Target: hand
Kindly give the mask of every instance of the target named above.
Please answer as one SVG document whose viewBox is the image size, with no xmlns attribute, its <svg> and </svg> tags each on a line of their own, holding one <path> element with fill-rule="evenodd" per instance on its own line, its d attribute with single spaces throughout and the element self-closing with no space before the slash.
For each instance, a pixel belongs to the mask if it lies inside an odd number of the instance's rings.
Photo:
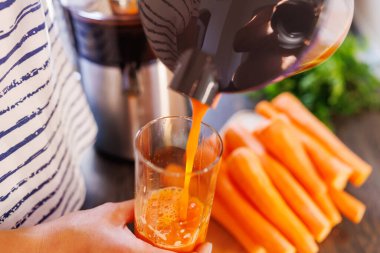
<svg viewBox="0 0 380 253">
<path fill-rule="evenodd" d="M 199 253 L 212 253 L 212 244 L 210 243 L 204 243 L 204 244 L 197 248 L 196 252 Z"/>
<path fill-rule="evenodd" d="M 54 221 L 41 225 L 47 227 L 48 233 L 39 253 L 48 253 L 52 252 L 61 253 L 85 253 L 102 253 L 106 252 L 111 253 L 127 253 L 131 252 L 138 253 L 169 253 L 169 251 L 156 248 L 145 242 L 137 238 L 125 225 L 133 221 L 134 213 L 134 201 L 127 201 L 120 203 L 108 203 L 93 209 L 73 213 L 62 217 Z M 197 253 L 211 253 L 212 245 L 208 243 L 200 246 Z"/>
<path fill-rule="evenodd" d="M 110 253 L 171 253 L 168 251 L 156 248 L 135 237 L 125 224 L 133 220 L 134 212 L 134 201 L 128 201 L 121 203 L 109 203 L 90 210 L 76 212 L 62 217 L 53 221 L 31 227 L 12 230 L 0 230 L 0 238 L 1 252 L 14 253 L 24 252 L 37 253 L 101 253 L 105 252 Z M 211 244 L 207 243 L 198 248 L 197 253 L 211 253 L 212 248 Z"/>
<path fill-rule="evenodd" d="M 73 213 L 62 217 L 54 221 L 44 224 L 47 235 L 41 247 L 40 253 L 48 253 L 52 252 L 61 253 L 77 253 L 102 253 L 106 252 L 113 253 L 127 253 L 131 252 L 138 253 L 168 253 L 171 252 L 156 248 L 135 237 L 135 236 L 126 226 L 126 224 L 133 221 L 134 213 L 134 201 L 127 201 L 120 203 L 108 203 L 93 209 Z"/>
</svg>

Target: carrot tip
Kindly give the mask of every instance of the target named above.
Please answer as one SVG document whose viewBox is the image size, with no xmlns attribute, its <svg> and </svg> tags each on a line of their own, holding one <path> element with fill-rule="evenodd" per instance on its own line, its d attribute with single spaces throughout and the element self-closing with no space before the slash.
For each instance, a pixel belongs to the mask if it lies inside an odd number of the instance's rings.
<svg viewBox="0 0 380 253">
<path fill-rule="evenodd" d="M 327 227 L 316 236 L 315 238 L 318 243 L 320 243 L 324 241 L 330 233 L 332 229 L 332 227 L 330 226 L 328 227 Z"/>
<path fill-rule="evenodd" d="M 349 178 L 350 183 L 356 187 L 360 187 L 366 182 L 370 175 L 372 171 L 372 168 L 369 168 L 364 174 L 364 172 L 359 175 L 360 174 L 354 174 Z"/>
<path fill-rule="evenodd" d="M 361 211 L 357 213 L 357 214 L 352 220 L 355 224 L 359 224 L 362 220 L 365 214 L 366 208 L 361 209 L 363 210 L 359 210 Z"/>
<path fill-rule="evenodd" d="M 341 175 L 341 176 L 335 178 L 331 183 L 332 186 L 336 189 L 341 190 L 345 189 L 345 188 L 347 185 L 349 179 L 348 175 L 346 176 Z"/>
</svg>

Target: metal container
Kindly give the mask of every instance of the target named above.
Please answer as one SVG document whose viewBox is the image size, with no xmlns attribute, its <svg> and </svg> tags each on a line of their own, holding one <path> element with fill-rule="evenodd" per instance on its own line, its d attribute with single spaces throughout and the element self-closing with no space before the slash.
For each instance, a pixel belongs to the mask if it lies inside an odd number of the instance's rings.
<svg viewBox="0 0 380 253">
<path fill-rule="evenodd" d="M 99 128 L 96 140 L 96 148 L 104 153 L 126 159 L 133 159 L 133 140 L 137 131 L 141 126 L 158 117 L 170 115 L 189 115 L 190 106 L 186 98 L 172 91 L 167 88 L 170 76 L 164 65 L 159 62 L 152 52 L 148 44 L 137 12 L 124 3 L 129 1 L 110 1 L 104 0 L 82 1 L 61 0 L 64 12 L 69 28 L 73 45 L 77 55 L 77 62 L 82 78 L 82 82 L 89 102 Z"/>
</svg>

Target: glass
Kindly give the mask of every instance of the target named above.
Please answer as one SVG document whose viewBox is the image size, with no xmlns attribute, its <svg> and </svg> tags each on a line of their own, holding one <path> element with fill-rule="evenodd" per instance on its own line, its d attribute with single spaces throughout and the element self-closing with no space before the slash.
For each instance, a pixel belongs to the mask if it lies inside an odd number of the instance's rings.
<svg viewBox="0 0 380 253">
<path fill-rule="evenodd" d="M 322 62 L 332 55 L 341 44 L 348 33 L 353 18 L 354 0 L 241 0 L 237 1 L 229 0 L 201 0 L 197 1 L 185 0 L 139 0 L 139 6 L 141 19 L 149 42 L 156 55 L 168 67 L 173 70 L 177 67 L 176 76 L 183 75 L 178 85 L 185 85 L 183 79 L 199 78 L 199 73 L 192 73 L 199 70 L 195 67 L 199 63 L 184 53 L 192 49 L 192 55 L 200 51 L 211 56 L 217 72 L 216 80 L 218 92 L 235 92 L 258 88 L 266 84 L 272 83 L 313 67 Z M 195 81 L 189 80 L 190 86 L 194 86 Z M 203 67 L 199 71 L 205 71 Z"/>
<path fill-rule="evenodd" d="M 196 246 L 205 241 L 215 189 L 216 179 L 220 164 L 223 147 L 221 138 L 215 129 L 202 123 L 200 136 L 198 140 L 199 144 L 192 173 L 189 191 L 189 201 L 186 220 L 179 219 L 180 197 L 183 192 L 185 173 L 185 151 L 189 133 L 192 125 L 192 119 L 185 117 L 165 117 L 154 120 L 143 127 L 137 134 L 135 141 L 136 182 L 135 189 L 135 233 L 139 238 L 160 248 L 181 252 L 192 252 Z"/>
</svg>

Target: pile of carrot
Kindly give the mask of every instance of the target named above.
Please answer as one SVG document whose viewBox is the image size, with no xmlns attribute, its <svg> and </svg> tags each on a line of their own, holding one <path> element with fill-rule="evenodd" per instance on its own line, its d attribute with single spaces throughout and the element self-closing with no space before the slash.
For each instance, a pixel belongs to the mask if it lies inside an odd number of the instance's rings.
<svg viewBox="0 0 380 253">
<path fill-rule="evenodd" d="M 265 252 L 272 253 L 292 252 L 311 253 L 318 252 L 318 244 L 325 240 L 333 228 L 342 221 L 342 215 L 356 224 L 362 220 L 366 208 L 363 203 L 345 191 L 348 182 L 358 187 L 366 181 L 372 170 L 371 166 L 351 151 L 295 97 L 289 93 L 282 93 L 271 102 L 263 101 L 256 106 L 255 111 L 266 119 L 260 127 L 251 132 L 236 124 L 228 127 L 223 134 L 225 149 L 224 159 L 217 183 L 212 216 L 234 236 L 249 253 Z"/>
</svg>

